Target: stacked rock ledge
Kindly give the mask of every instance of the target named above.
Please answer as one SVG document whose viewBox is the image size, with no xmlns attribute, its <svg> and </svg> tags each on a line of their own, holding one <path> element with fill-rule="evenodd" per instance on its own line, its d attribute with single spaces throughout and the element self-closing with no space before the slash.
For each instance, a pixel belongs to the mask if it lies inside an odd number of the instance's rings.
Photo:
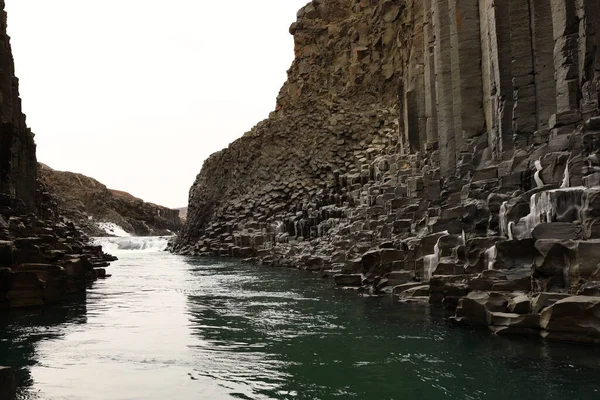
<svg viewBox="0 0 600 400">
<path fill-rule="evenodd" d="M 455 311 L 455 323 L 485 327 L 499 335 L 536 335 L 544 339 L 597 344 L 600 338 L 600 92 L 600 4 L 596 1 L 388 0 L 376 2 L 353 0 L 320 0 L 303 7 L 290 30 L 294 36 L 296 57 L 277 101 L 277 110 L 228 148 L 207 159 L 190 192 L 187 221 L 172 248 L 176 253 L 216 257 L 238 257 L 257 264 L 301 268 L 331 279 L 339 286 L 373 294 L 390 294 L 402 301 L 426 301 Z"/>
</svg>

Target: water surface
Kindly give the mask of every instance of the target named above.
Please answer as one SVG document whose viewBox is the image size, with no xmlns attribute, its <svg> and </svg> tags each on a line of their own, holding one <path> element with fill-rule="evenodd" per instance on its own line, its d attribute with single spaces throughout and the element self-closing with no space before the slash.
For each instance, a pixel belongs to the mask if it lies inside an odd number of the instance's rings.
<svg viewBox="0 0 600 400">
<path fill-rule="evenodd" d="M 122 251 L 112 248 L 121 259 L 110 267 L 113 278 L 95 283 L 86 296 L 63 306 L 0 314 L 0 363 L 18 368 L 21 399 L 75 400 L 176 399 L 495 399 L 600 399 L 600 351 L 593 347 L 545 343 L 537 340 L 496 338 L 484 331 L 457 328 L 447 323 L 439 311 L 426 306 L 397 304 L 388 299 L 365 298 L 331 288 L 331 283 L 300 271 L 243 265 L 232 261 L 196 259 L 170 255 L 150 249 Z"/>
</svg>

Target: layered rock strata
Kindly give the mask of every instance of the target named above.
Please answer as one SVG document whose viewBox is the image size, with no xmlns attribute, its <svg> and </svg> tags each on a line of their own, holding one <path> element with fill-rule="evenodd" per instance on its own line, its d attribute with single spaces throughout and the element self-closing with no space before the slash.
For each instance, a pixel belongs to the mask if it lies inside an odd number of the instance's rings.
<svg viewBox="0 0 600 400">
<path fill-rule="evenodd" d="M 111 223 L 123 228 L 128 233 L 135 236 L 154 236 L 171 235 L 180 230 L 182 224 L 178 211 L 146 202 L 123 191 L 112 190 L 96 180 L 85 175 L 68 172 L 57 171 L 43 164 L 39 164 L 39 178 L 56 205 L 55 213 L 71 220 L 87 234 L 93 236 L 108 236 L 107 232 L 99 227 L 102 223 Z"/>
<path fill-rule="evenodd" d="M 231 146 L 207 160 L 191 190 L 187 222 L 173 249 L 184 254 L 243 257 L 252 262 L 306 269 L 334 279 L 337 285 L 374 293 L 392 293 L 403 301 L 425 300 L 455 310 L 457 323 L 488 327 L 497 334 L 533 334 L 552 340 L 600 343 L 600 274 L 598 267 L 600 248 L 600 117 L 600 2 L 589 0 L 405 0 L 366 1 L 350 0 L 324 0 L 311 2 L 298 13 L 298 21 L 290 28 L 296 43 L 296 57 L 277 102 L 277 111 Z"/>
<path fill-rule="evenodd" d="M 95 246 L 70 222 L 45 221 L 33 215 L 23 217 L 13 216 L 8 219 L 0 215 L 0 309 L 28 307 L 36 307 L 60 302 L 69 295 L 85 291 L 88 284 L 94 280 L 109 277 L 105 270 L 115 258 L 102 252 L 101 246 Z"/>
</svg>

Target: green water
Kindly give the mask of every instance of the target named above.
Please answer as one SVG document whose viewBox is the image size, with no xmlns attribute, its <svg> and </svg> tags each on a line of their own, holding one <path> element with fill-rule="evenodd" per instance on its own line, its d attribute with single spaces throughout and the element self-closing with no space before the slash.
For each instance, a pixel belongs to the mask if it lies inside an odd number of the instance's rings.
<svg viewBox="0 0 600 400">
<path fill-rule="evenodd" d="M 529 339 L 511 340 L 495 337 L 484 331 L 473 331 L 450 326 L 439 311 L 426 306 L 394 304 L 390 299 L 367 298 L 333 289 L 330 283 L 300 271 L 247 266 L 234 262 L 184 258 L 157 252 L 128 251 L 117 254 L 122 259 L 111 267 L 114 278 L 96 283 L 86 296 L 66 306 L 0 315 L 0 364 L 17 367 L 21 398 L 58 400 L 177 399 L 590 399 L 600 399 L 600 352 L 597 348 L 545 343 Z"/>
</svg>

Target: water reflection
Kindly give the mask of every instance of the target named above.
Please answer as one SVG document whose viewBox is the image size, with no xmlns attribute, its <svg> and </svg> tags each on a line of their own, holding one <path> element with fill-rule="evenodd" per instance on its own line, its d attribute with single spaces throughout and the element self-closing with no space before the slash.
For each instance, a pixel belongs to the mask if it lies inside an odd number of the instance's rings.
<svg viewBox="0 0 600 400">
<path fill-rule="evenodd" d="M 504 399 L 510 398 L 579 399 L 599 399 L 600 348 L 546 343 L 526 338 L 510 339 L 495 337 L 484 330 L 470 330 L 449 325 L 442 310 L 421 305 L 398 304 L 388 299 L 368 298 L 333 289 L 330 282 L 300 271 L 270 268 L 261 268 L 218 260 L 203 260 L 142 252 L 118 255 L 122 259 L 111 267 L 113 279 L 98 283 L 88 292 L 87 305 L 83 298 L 66 306 L 0 315 L 0 363 L 18 367 L 23 398 L 104 400 L 225 399 L 324 399 Z"/>
<path fill-rule="evenodd" d="M 202 344 L 196 349 L 200 362 L 194 373 L 216 380 L 235 397 L 251 399 L 376 399 L 431 399 L 446 398 L 477 399 L 536 398 L 559 399 L 571 398 L 586 399 L 598 398 L 600 387 L 596 378 L 600 370 L 600 349 L 551 343 L 529 338 L 510 339 L 495 337 L 486 331 L 458 328 L 447 322 L 443 310 L 422 305 L 396 304 L 389 299 L 363 298 L 351 293 L 333 290 L 328 282 L 320 282 L 314 276 L 291 270 L 252 267 L 218 261 L 188 260 L 193 281 L 198 284 L 187 295 L 190 326 Z"/>
<path fill-rule="evenodd" d="M 24 397 L 33 383 L 29 369 L 40 362 L 36 350 L 39 342 L 50 340 L 61 340 L 66 334 L 65 330 L 87 322 L 87 314 L 85 293 L 70 298 L 68 303 L 49 307 L 18 310 L 12 310 L 0 312 L 0 365 L 10 366 L 14 368 L 21 397 Z"/>
</svg>

